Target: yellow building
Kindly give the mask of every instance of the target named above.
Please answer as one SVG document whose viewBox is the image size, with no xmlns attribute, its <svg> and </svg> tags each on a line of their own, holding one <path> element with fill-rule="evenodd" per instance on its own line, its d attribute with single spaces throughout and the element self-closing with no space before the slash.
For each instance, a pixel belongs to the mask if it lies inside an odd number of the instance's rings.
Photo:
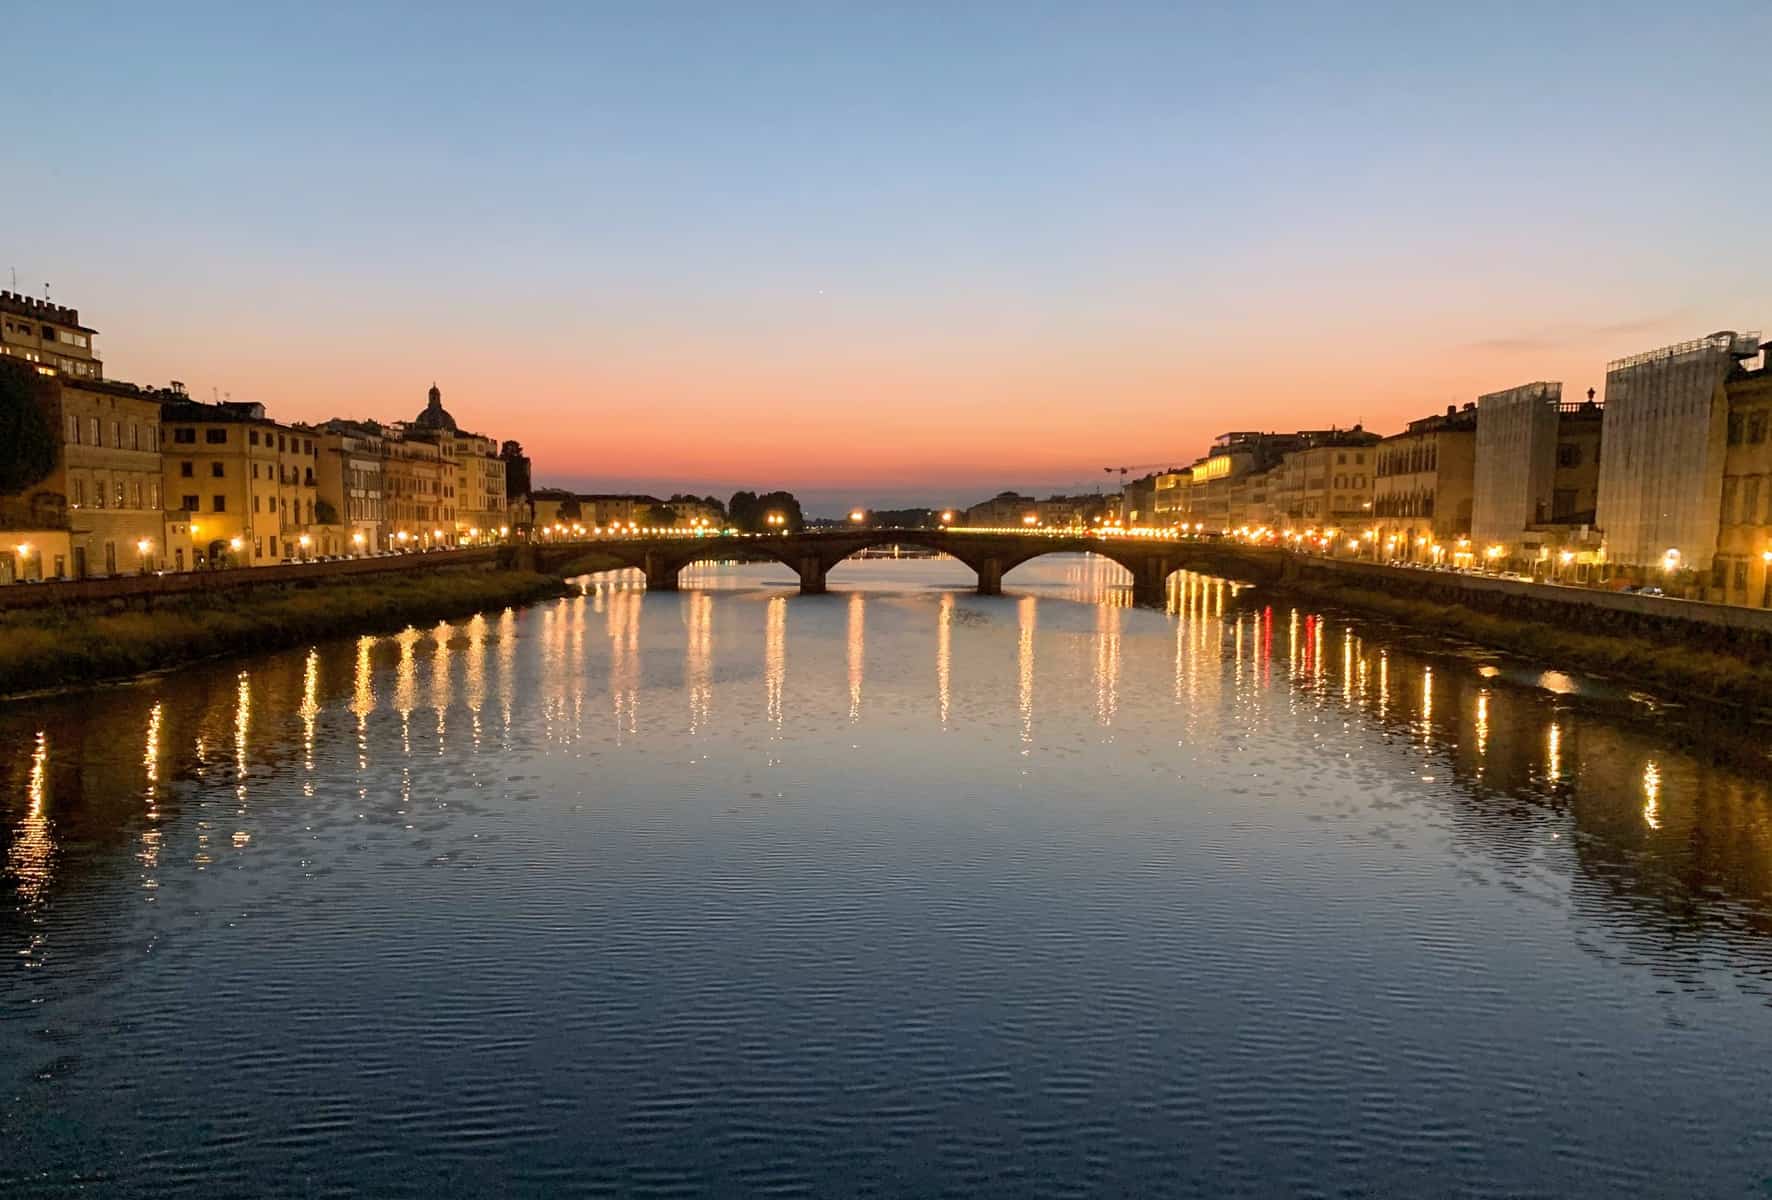
<svg viewBox="0 0 1772 1200">
<path fill-rule="evenodd" d="M 1445 413 L 1411 421 L 1404 432 L 1385 438 L 1375 450 L 1371 523 L 1380 555 L 1411 562 L 1470 556 L 1477 412 L 1473 403 L 1461 409 L 1449 405 Z"/>
<path fill-rule="evenodd" d="M 315 474 L 316 448 L 313 431 L 303 431 L 269 420 L 261 404 L 237 402 L 209 404 L 187 400 L 166 405 L 162 414 L 162 468 L 168 509 L 189 522 L 191 537 L 203 565 L 266 565 L 318 554 L 312 535 L 317 495 Z"/>
<path fill-rule="evenodd" d="M 340 542 L 338 549 L 322 548 L 323 553 L 365 554 L 384 549 L 383 532 L 387 521 L 383 469 L 385 435 L 381 428 L 373 423 L 332 420 L 315 432 L 319 453 L 315 466 L 320 508 L 330 507 L 338 525 Z"/>
<path fill-rule="evenodd" d="M 77 310 L 34 299 L 11 291 L 0 291 L 0 359 L 9 360 L 71 380 L 90 381 L 103 379 L 102 362 L 96 357 L 93 342 L 97 332 L 80 324 Z"/>
<path fill-rule="evenodd" d="M 94 346 L 95 331 L 80 324 L 78 311 L 6 292 L 0 294 L 0 364 L 29 373 L 36 383 L 43 412 L 58 441 L 54 471 L 22 495 L 7 498 L 0 519 L 12 552 L 0 579 L 80 578 L 184 567 L 167 549 L 162 519 L 159 438 L 162 394 L 106 380 Z"/>
<path fill-rule="evenodd" d="M 1737 366 L 1724 381 L 1728 407 L 1725 425 L 1725 450 L 1715 553 L 1703 582 L 1706 599 L 1772 609 L 1772 364 L 1764 350 L 1758 367 Z"/>
<path fill-rule="evenodd" d="M 453 468 L 447 470 L 439 445 L 422 437 L 408 437 L 403 427 L 393 426 L 384 431 L 382 468 L 386 518 L 382 532 L 382 545 L 392 549 L 419 549 L 448 543 L 454 528 L 453 484 L 445 481 L 453 476 Z"/>
<path fill-rule="evenodd" d="M 1300 435 L 1308 444 L 1284 455 L 1273 504 L 1293 531 L 1333 528 L 1364 531 L 1370 526 L 1373 490 L 1373 458 L 1379 437 L 1356 427 L 1346 431 L 1316 431 Z"/>
</svg>

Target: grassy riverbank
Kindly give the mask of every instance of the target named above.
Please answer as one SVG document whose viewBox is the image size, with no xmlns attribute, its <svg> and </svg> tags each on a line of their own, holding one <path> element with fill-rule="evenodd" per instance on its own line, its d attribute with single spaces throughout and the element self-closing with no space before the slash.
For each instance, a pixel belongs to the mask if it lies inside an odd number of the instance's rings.
<svg viewBox="0 0 1772 1200">
<path fill-rule="evenodd" d="M 219 596 L 159 601 L 152 611 L 110 612 L 90 607 L 67 610 L 28 610 L 0 618 L 0 695 L 121 678 L 221 654 L 287 647 L 321 638 L 400 629 L 411 623 L 428 623 L 559 595 L 565 586 L 556 578 L 526 571 L 456 571 L 416 572 L 335 580 L 315 587 L 265 589 Z"/>
<path fill-rule="evenodd" d="M 1685 643 L 1657 641 L 1640 636 L 1584 632 L 1564 626 L 1485 613 L 1459 605 L 1422 600 L 1369 589 L 1315 582 L 1289 581 L 1285 589 L 1338 608 L 1381 616 L 1399 623 L 1457 637 L 1538 659 L 1547 666 L 1577 669 L 1627 680 L 1666 693 L 1670 699 L 1698 699 L 1746 705 L 1758 709 L 1772 705 L 1772 664 L 1754 657 Z"/>
</svg>

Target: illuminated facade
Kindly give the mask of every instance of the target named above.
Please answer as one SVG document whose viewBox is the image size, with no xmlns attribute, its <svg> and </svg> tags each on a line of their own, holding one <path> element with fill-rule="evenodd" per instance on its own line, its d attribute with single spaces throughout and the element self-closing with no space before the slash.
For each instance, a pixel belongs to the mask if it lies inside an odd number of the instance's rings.
<svg viewBox="0 0 1772 1200">
<path fill-rule="evenodd" d="M 97 358 L 94 346 L 96 331 L 81 325 L 78 310 L 35 299 L 10 291 L 0 291 L 0 358 L 35 368 L 41 367 L 65 379 L 79 381 L 103 380 L 102 362 Z"/>
<path fill-rule="evenodd" d="M 1411 561 L 1431 561 L 1440 556 L 1455 555 L 1468 548 L 1472 525 L 1477 410 L 1473 403 L 1461 409 L 1449 405 L 1445 413 L 1410 422 L 1405 431 L 1383 439 L 1374 451 L 1373 492 L 1370 527 L 1375 530 L 1375 541 L 1383 557 Z"/>
<path fill-rule="evenodd" d="M 1757 334 L 1721 333 L 1611 363 L 1607 369 L 1603 460 L 1599 476 L 1597 521 L 1604 534 L 1609 564 L 1637 571 L 1694 571 L 1701 579 L 1709 575 L 1718 544 L 1719 512 L 1722 504 L 1731 407 L 1725 384 L 1740 362 L 1761 353 Z"/>
<path fill-rule="evenodd" d="M 167 506 L 189 522 L 192 541 L 203 564 L 264 565 L 310 557 L 321 552 L 313 542 L 317 494 L 315 432 L 279 424 L 266 416 L 263 404 L 244 402 L 202 403 L 187 399 L 165 405 L 162 417 L 162 465 Z"/>
<path fill-rule="evenodd" d="M 1763 350 L 1758 367 L 1736 366 L 1725 380 L 1727 407 L 1724 460 L 1714 556 L 1702 584 L 1707 600 L 1772 608 L 1772 370 L 1771 355 Z"/>
</svg>

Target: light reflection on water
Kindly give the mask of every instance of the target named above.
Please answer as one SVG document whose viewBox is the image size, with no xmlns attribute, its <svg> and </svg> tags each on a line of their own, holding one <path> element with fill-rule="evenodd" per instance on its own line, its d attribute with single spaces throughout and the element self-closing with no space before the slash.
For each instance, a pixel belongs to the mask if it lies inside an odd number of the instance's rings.
<svg viewBox="0 0 1772 1200">
<path fill-rule="evenodd" d="M 0 986 L 0 1191 L 61 1190 L 99 1171 L 134 1192 L 621 1190 L 842 1192 L 1285 1191 L 1701 1193 L 1757 1187 L 1772 1160 L 1759 1067 L 1772 1049 L 1772 804 L 1760 769 L 1719 765 L 1658 726 L 1585 701 L 1565 673 L 1477 664 L 1457 651 L 1206 577 L 1176 576 L 1165 613 L 1132 608 L 1118 567 L 1066 557 L 1019 567 L 998 599 L 968 594 L 969 572 L 943 560 L 844 563 L 825 597 L 798 598 L 781 567 L 698 565 L 679 594 L 647 594 L 631 575 L 587 579 L 583 594 L 524 610 L 205 667 L 91 695 L 0 706 L 1 942 L 14 969 Z"/>
</svg>

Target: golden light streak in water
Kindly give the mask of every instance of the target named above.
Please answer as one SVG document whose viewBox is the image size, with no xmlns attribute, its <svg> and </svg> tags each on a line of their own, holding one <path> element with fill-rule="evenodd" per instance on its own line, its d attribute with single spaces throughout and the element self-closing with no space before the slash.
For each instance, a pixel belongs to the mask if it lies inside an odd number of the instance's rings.
<svg viewBox="0 0 1772 1200">
<path fill-rule="evenodd" d="M 768 600 L 766 615 L 765 668 L 765 691 L 767 719 L 778 735 L 784 724 L 784 695 L 786 664 L 785 626 L 787 611 L 786 597 L 777 595 Z"/>
<path fill-rule="evenodd" d="M 861 712 L 865 669 L 865 604 L 863 594 L 856 591 L 850 595 L 848 603 L 846 641 L 849 695 L 849 719 L 852 724 L 859 721 Z"/>
<path fill-rule="evenodd" d="M 148 824 L 141 834 L 141 848 L 137 856 L 145 870 L 152 871 L 158 864 L 163 835 L 157 824 L 160 816 L 158 806 L 160 744 L 163 718 L 163 704 L 157 701 L 150 710 L 146 733 L 143 762 L 146 779 L 144 792 L 145 814 Z M 144 887 L 152 891 L 158 884 L 152 877 L 144 877 Z"/>
<path fill-rule="evenodd" d="M 1342 696 L 1344 705 L 1351 705 L 1354 700 L 1355 674 L 1354 665 L 1354 634 L 1350 628 L 1344 627 L 1342 635 L 1343 652 L 1342 659 Z"/>
<path fill-rule="evenodd" d="M 1433 672 L 1431 667 L 1423 667 L 1420 727 L 1424 746 L 1430 745 L 1432 738 L 1433 690 Z"/>
<path fill-rule="evenodd" d="M 512 722 L 512 710 L 515 682 L 516 619 L 514 607 L 507 607 L 501 615 L 498 627 L 498 685 L 502 722 L 502 744 L 508 749 Z"/>
<path fill-rule="evenodd" d="M 1299 668 L 1298 658 L 1299 654 L 1298 638 L 1299 626 L 1299 611 L 1294 607 L 1290 612 L 1288 628 L 1288 667 L 1289 677 L 1295 680 L 1298 676 Z"/>
<path fill-rule="evenodd" d="M 314 751 L 317 716 L 319 712 L 318 691 L 320 658 L 317 648 L 311 648 L 305 659 L 302 702 L 299 711 L 303 726 L 304 769 L 308 776 L 304 783 L 304 794 L 309 796 L 313 794 Z"/>
<path fill-rule="evenodd" d="M 447 714 L 451 704 L 453 661 L 450 645 L 454 632 L 453 625 L 440 621 L 430 634 L 433 647 L 430 666 L 431 703 L 435 716 L 438 754 L 442 754 L 445 746 Z"/>
<path fill-rule="evenodd" d="M 237 679 L 234 737 L 236 788 L 236 797 L 243 805 L 247 792 L 247 778 L 249 774 L 249 757 L 252 701 L 249 674 L 242 670 Z"/>
<path fill-rule="evenodd" d="M 465 684 L 465 702 L 469 712 L 471 747 L 476 756 L 480 751 L 483 733 L 481 713 L 486 700 L 486 661 L 487 655 L 486 638 L 487 622 L 482 614 L 476 614 L 465 627 L 468 643 L 464 656 Z"/>
<path fill-rule="evenodd" d="M 937 621 L 936 662 L 938 713 L 940 725 L 945 729 L 949 721 L 951 697 L 951 628 L 954 605 L 954 594 L 943 592 L 939 603 Z"/>
<path fill-rule="evenodd" d="M 1096 645 L 1095 676 L 1098 723 L 1110 726 L 1117 714 L 1119 677 L 1121 664 L 1121 635 L 1122 609 L 1103 606 L 1096 609 Z"/>
<path fill-rule="evenodd" d="M 14 835 L 7 859 L 7 873 L 13 878 L 22 906 L 30 909 L 42 902 L 52 877 L 53 843 L 47 815 L 49 750 L 46 731 L 40 730 L 35 736 L 27 785 L 26 809 Z M 31 949 L 35 949 L 41 942 L 41 934 L 32 938 Z"/>
<path fill-rule="evenodd" d="M 1378 716 L 1381 721 L 1385 719 L 1388 713 L 1389 701 L 1388 672 L 1388 652 L 1381 649 L 1379 657 L 1378 688 Z"/>
<path fill-rule="evenodd" d="M 1032 745 L 1033 735 L 1036 637 L 1037 627 L 1037 599 L 1028 594 L 1017 601 L 1018 629 L 1018 708 L 1022 722 L 1021 739 L 1024 744 L 1023 755 L 1030 753 L 1025 747 Z"/>
<path fill-rule="evenodd" d="M 689 731 L 692 735 L 705 730 L 711 717 L 712 673 L 712 640 L 713 596 L 708 591 L 695 591 L 687 598 L 688 618 L 685 670 L 688 684 L 689 716 Z"/>
<path fill-rule="evenodd" d="M 1490 731 L 1488 709 L 1490 694 L 1486 688 L 1478 693 L 1476 706 L 1475 727 L 1476 748 L 1479 757 L 1486 757 L 1487 745 Z"/>
<path fill-rule="evenodd" d="M 1555 720 L 1548 724 L 1546 739 L 1547 743 L 1547 777 L 1550 784 L 1555 785 L 1560 782 L 1562 772 L 1561 751 L 1561 733 L 1560 726 Z"/>
<path fill-rule="evenodd" d="M 1659 830 L 1662 826 L 1660 807 L 1661 801 L 1661 776 L 1657 762 L 1652 759 L 1645 764 L 1642 777 L 1644 800 L 1642 813 L 1644 822 L 1650 829 Z"/>
<path fill-rule="evenodd" d="M 410 719 L 417 702 L 417 678 L 414 648 L 421 636 L 415 628 L 408 627 L 395 638 L 400 654 L 396 671 L 394 703 L 401 720 L 402 751 L 407 757 L 411 755 Z"/>
</svg>

